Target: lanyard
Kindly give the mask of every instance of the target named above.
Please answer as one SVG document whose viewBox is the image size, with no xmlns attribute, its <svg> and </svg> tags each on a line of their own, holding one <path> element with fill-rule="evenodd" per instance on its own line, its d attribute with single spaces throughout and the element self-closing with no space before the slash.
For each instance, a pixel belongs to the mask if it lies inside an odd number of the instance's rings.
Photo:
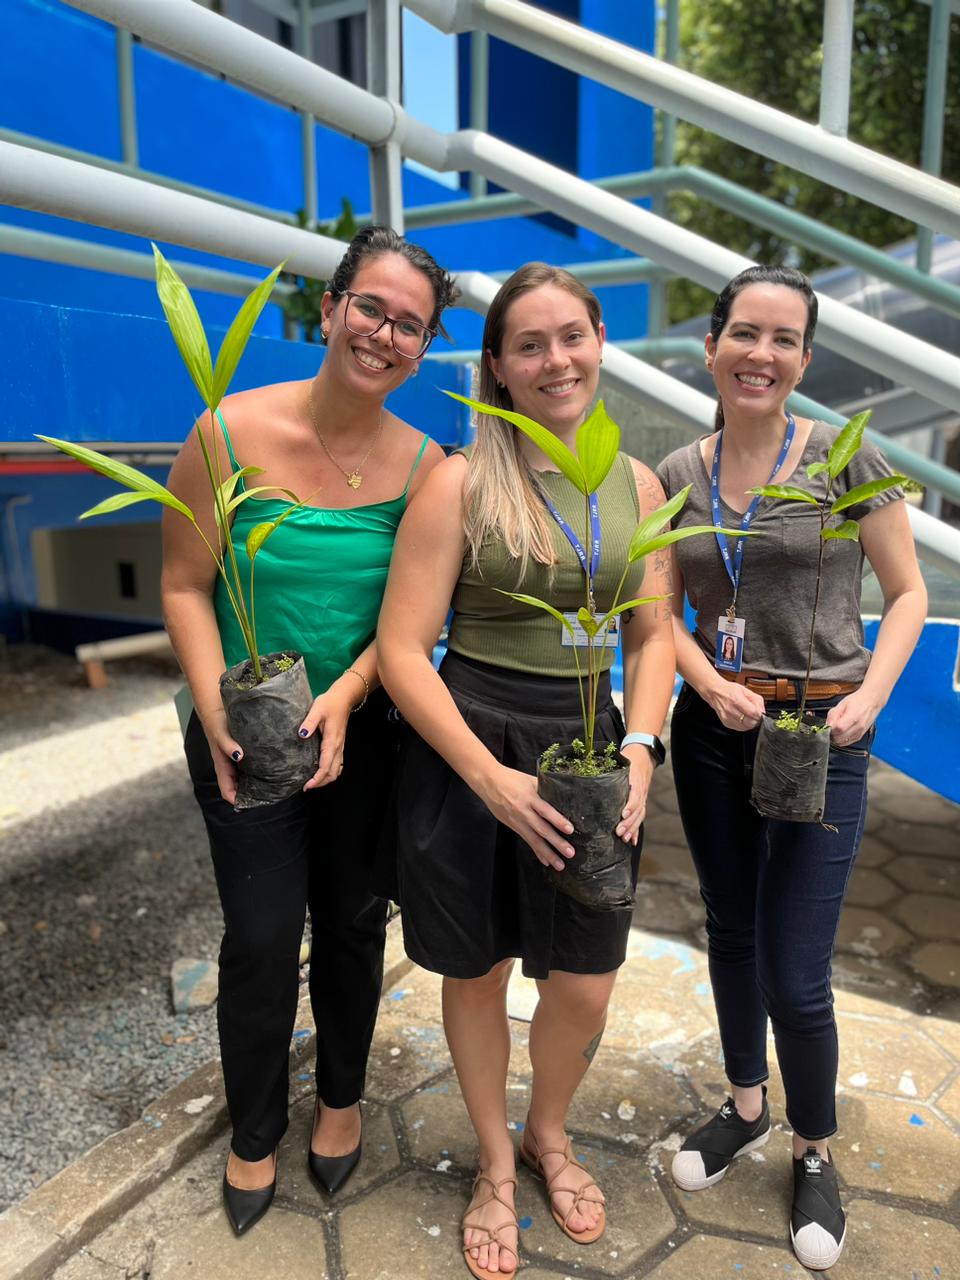
<svg viewBox="0 0 960 1280">
<path fill-rule="evenodd" d="M 586 552 L 580 539 L 555 505 L 545 493 L 540 494 L 548 510 L 573 548 L 578 558 L 591 586 L 599 569 L 601 548 L 601 528 L 598 499 L 598 495 L 595 491 L 589 498 L 589 504 L 591 531 L 591 550 L 589 564 Z"/>
<path fill-rule="evenodd" d="M 725 568 L 733 586 L 733 601 L 731 609 L 735 607 L 740 578 L 745 539 L 742 535 L 737 539 L 732 560 L 726 538 L 720 531 L 723 527 L 720 506 L 719 479 L 723 430 L 721 429 L 717 441 L 710 477 L 712 522 L 716 531 L 716 537 Z M 790 449 L 795 433 L 795 422 L 791 414 L 787 414 L 786 429 L 782 448 L 767 483 L 772 483 L 785 461 Z M 743 516 L 740 525 L 741 535 L 748 530 L 761 500 L 761 496 L 756 494 Z"/>
</svg>

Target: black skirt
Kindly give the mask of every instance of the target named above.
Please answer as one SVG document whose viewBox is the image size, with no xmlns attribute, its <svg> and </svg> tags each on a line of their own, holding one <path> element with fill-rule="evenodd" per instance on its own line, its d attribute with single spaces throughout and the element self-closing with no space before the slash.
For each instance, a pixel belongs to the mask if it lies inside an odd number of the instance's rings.
<svg viewBox="0 0 960 1280">
<path fill-rule="evenodd" d="M 552 969 L 576 973 L 607 973 L 624 963 L 632 910 L 598 911 L 582 905 L 551 887 L 530 847 L 509 828 L 499 823 L 479 798 L 430 746 L 407 728 L 401 747 L 397 783 L 398 884 L 406 954 L 422 967 L 456 979 L 480 977 L 506 958 L 519 957 L 527 977 L 546 978 Z M 439 671 L 468 726 L 504 765 L 533 774 L 540 754 L 551 744 L 583 736 L 577 680 L 522 673 L 495 667 L 448 652 Z M 603 675 L 598 693 L 597 744 L 620 741 L 625 731 L 622 718 L 611 698 L 609 676 Z M 639 840 L 632 859 L 635 882 L 640 851 Z"/>
</svg>

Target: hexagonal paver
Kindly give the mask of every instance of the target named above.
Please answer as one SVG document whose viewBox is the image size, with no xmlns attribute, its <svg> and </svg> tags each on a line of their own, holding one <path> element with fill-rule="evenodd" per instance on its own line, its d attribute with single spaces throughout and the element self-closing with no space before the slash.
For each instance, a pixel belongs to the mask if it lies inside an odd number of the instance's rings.
<svg viewBox="0 0 960 1280">
<path fill-rule="evenodd" d="M 908 958 L 909 964 L 920 974 L 937 985 L 960 988 L 960 943 L 928 942 L 913 951 Z"/>
<path fill-rule="evenodd" d="M 955 1063 L 960 1064 L 960 1006 L 955 1011 L 941 1007 L 935 1016 L 924 1017 L 920 1024 L 925 1033 L 952 1057 Z"/>
<path fill-rule="evenodd" d="M 638 1060 L 636 1055 L 625 1053 L 602 1043 L 593 1063 L 577 1090 L 568 1114 L 568 1126 L 574 1132 L 603 1138 L 629 1146 L 645 1147 L 690 1120 L 695 1112 L 695 1104 L 676 1076 L 657 1062 Z"/>
<path fill-rule="evenodd" d="M 732 1280 L 770 1280 L 771 1275 L 795 1270 L 803 1273 L 790 1249 L 769 1244 L 760 1245 L 755 1243 L 698 1235 L 683 1244 L 664 1261 L 648 1273 L 648 1280 L 717 1280 L 728 1277 Z"/>
<path fill-rule="evenodd" d="M 725 1177 L 717 1184 L 703 1192 L 691 1193 L 676 1189 L 678 1201 L 696 1229 L 716 1227 L 727 1232 L 733 1225 L 739 1231 L 768 1238 L 778 1244 L 783 1242 L 790 1211 L 793 1183 L 791 1138 L 789 1132 L 778 1126 L 764 1147 L 736 1160 Z"/>
<path fill-rule="evenodd" d="M 844 1254 L 834 1274 L 852 1277 L 867 1277 L 871 1280 L 907 1280 L 911 1277 L 946 1277 L 955 1273 L 960 1261 L 960 1232 L 949 1222 L 861 1199 L 854 1199 L 847 1206 L 848 1231 Z"/>
<path fill-rule="evenodd" d="M 604 1043 L 627 1049 L 652 1051 L 665 1065 L 690 1042 L 715 1024 L 705 952 L 684 942 L 660 937 L 648 932 L 632 928 L 628 941 L 627 959 L 619 974 L 613 992 Z"/>
<path fill-rule="evenodd" d="M 661 932 L 685 934 L 702 923 L 704 914 L 703 905 L 699 895 L 678 885 L 642 879 L 638 882 L 636 901 L 633 913 L 634 924 L 641 928 Z"/>
<path fill-rule="evenodd" d="M 864 835 L 857 855 L 856 863 L 858 867 L 878 868 L 889 862 L 894 855 L 894 849 L 883 842 L 881 830 L 880 835 Z"/>
<path fill-rule="evenodd" d="M 470 1183 L 467 1179 L 408 1172 L 342 1211 L 339 1217 L 344 1275 L 380 1280 L 396 1277 L 442 1280 L 466 1275 L 461 1252 L 460 1220 L 470 1198 Z"/>
<path fill-rule="evenodd" d="M 851 876 L 846 893 L 846 901 L 848 905 L 869 908 L 881 906 L 900 894 L 900 888 L 886 877 L 881 871 L 863 866 L 857 866 Z"/>
<path fill-rule="evenodd" d="M 283 1170 L 283 1180 L 278 1182 L 278 1195 L 283 1203 L 299 1210 L 315 1211 L 318 1207 L 334 1204 L 333 1200 L 318 1190 L 308 1174 L 306 1158 L 312 1133 L 315 1101 L 312 1096 L 292 1108 L 288 1130 L 281 1143 L 279 1162 Z M 362 1157 L 344 1190 L 338 1193 L 338 1202 L 361 1191 L 399 1166 L 400 1158 L 389 1114 L 385 1108 L 374 1103 L 363 1103 Z"/>
<path fill-rule="evenodd" d="M 579 1246 L 560 1231 L 550 1212 L 543 1182 L 525 1169 L 521 1170 L 517 1202 L 523 1228 L 521 1236 L 524 1255 L 564 1264 L 560 1275 L 567 1275 L 581 1267 L 588 1267 L 610 1276 L 635 1276 L 640 1259 L 666 1241 L 676 1229 L 675 1219 L 659 1187 L 656 1176 L 642 1158 L 618 1154 L 583 1143 L 576 1143 L 575 1152 L 595 1176 L 605 1195 L 607 1207 L 607 1228 L 601 1240 L 591 1246 Z"/>
<path fill-rule="evenodd" d="M 960 896 L 960 856 L 956 860 L 928 855 L 908 854 L 898 856 L 884 868 L 884 873 L 908 891 L 941 895 Z"/>
<path fill-rule="evenodd" d="M 381 1003 L 367 1074 L 367 1097 L 376 1100 L 390 1101 L 449 1067 L 451 1062 L 442 1027 L 440 994 L 442 981 L 440 976 L 415 967 L 402 986 L 388 994 Z"/>
<path fill-rule="evenodd" d="M 844 1011 L 906 1020 L 913 1012 L 922 1012 L 929 1002 L 920 990 L 914 974 L 900 966 L 879 958 L 865 957 L 849 954 L 838 954 L 832 961 L 833 983 L 836 1008 Z"/>
<path fill-rule="evenodd" d="M 959 1076 L 937 1101 L 936 1105 L 951 1121 L 957 1128 L 960 1134 L 960 1078 Z"/>
<path fill-rule="evenodd" d="M 892 795 L 880 793 L 877 797 L 878 806 L 902 823 L 921 825 L 935 825 L 955 828 L 960 818 L 960 807 L 932 792 L 927 791 L 912 795 Z"/>
<path fill-rule="evenodd" d="M 960 1187 L 960 1139 L 929 1109 L 918 1102 L 862 1094 L 850 1089 L 837 1097 L 838 1133 L 831 1141 L 840 1175 L 848 1187 L 889 1194 L 945 1205 Z"/>
<path fill-rule="evenodd" d="M 883 826 L 879 833 L 884 841 L 896 850 L 905 854 L 916 854 L 945 857 L 955 856 L 960 848 L 960 832 L 956 828 L 939 826 L 913 824 L 890 821 Z"/>
<path fill-rule="evenodd" d="M 938 895 L 922 894 L 908 894 L 892 908 L 893 915 L 918 938 L 949 940 L 960 937 L 960 899 L 949 898 Z"/>
<path fill-rule="evenodd" d="M 472 1177 L 477 1159 L 477 1140 L 469 1120 L 455 1074 L 451 1072 L 447 1077 L 421 1088 L 403 1103 L 402 1114 L 407 1146 L 413 1159 L 428 1163 L 436 1172 L 445 1173 L 453 1166 Z M 509 1123 L 522 1125 L 529 1099 L 529 1089 L 525 1086 L 522 1091 L 507 1093 L 511 1104 L 508 1109 Z"/>
<path fill-rule="evenodd" d="M 706 1121 L 721 1105 L 731 1090 L 723 1066 L 723 1057 L 718 1035 L 714 1034 L 698 1042 L 675 1060 L 673 1070 L 685 1078 L 700 1100 L 700 1108 L 681 1133 L 681 1139 L 692 1128 Z M 785 1099 L 777 1065 L 774 1042 L 771 1034 L 767 1042 L 767 1058 L 771 1076 L 766 1083 L 772 1122 L 777 1126 L 785 1115 Z M 670 1163 L 666 1152 L 663 1160 Z"/>
<path fill-rule="evenodd" d="M 909 1023 L 852 1016 L 838 1013 L 838 1026 L 840 1047 L 839 1084 L 845 1089 L 856 1091 L 868 1090 L 894 1094 L 908 1098 L 926 1098 L 936 1091 L 954 1070 L 953 1064 L 931 1042 Z"/>
<path fill-rule="evenodd" d="M 851 951 L 855 954 L 871 957 L 885 955 L 909 940 L 909 935 L 899 926 L 878 911 L 852 906 L 843 908 L 837 938 L 837 949 Z"/>
</svg>

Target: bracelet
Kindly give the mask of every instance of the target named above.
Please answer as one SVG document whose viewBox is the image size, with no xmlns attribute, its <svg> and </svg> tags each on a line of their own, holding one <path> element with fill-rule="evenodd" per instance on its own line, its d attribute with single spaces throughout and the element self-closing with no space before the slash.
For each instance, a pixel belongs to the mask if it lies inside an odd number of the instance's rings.
<svg viewBox="0 0 960 1280">
<path fill-rule="evenodd" d="M 365 676 L 358 670 L 352 667 L 345 670 L 344 674 L 350 673 L 355 675 L 362 681 L 364 688 L 364 695 L 360 702 L 351 708 L 351 713 L 356 712 L 364 706 L 370 694 L 370 686 Z"/>
<path fill-rule="evenodd" d="M 620 745 L 620 749 L 632 744 L 644 745 L 650 750 L 656 766 L 662 764 L 665 759 L 665 748 L 658 736 L 652 734 L 640 732 L 633 732 L 626 735 Z"/>
</svg>

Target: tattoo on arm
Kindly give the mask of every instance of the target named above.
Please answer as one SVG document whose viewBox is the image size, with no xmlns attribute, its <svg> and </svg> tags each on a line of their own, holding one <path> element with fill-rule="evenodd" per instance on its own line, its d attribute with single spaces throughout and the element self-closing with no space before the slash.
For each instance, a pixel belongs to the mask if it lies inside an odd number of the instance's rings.
<svg viewBox="0 0 960 1280">
<path fill-rule="evenodd" d="M 669 618 L 673 610 L 672 594 L 674 590 L 674 581 L 673 558 L 670 552 L 666 549 L 656 553 L 654 560 L 654 571 L 659 580 L 658 587 L 665 593 L 669 593 L 667 599 L 656 602 L 654 606 L 654 616 L 659 619 L 665 617 Z"/>
<path fill-rule="evenodd" d="M 591 1064 L 601 1041 L 604 1029 L 602 1028 L 590 1042 L 583 1051 L 583 1057 Z"/>
</svg>

